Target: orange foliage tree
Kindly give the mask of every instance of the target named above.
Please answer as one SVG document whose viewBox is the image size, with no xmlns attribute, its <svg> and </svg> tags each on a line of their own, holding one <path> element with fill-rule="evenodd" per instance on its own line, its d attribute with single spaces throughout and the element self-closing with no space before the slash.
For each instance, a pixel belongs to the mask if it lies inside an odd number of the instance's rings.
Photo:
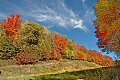
<svg viewBox="0 0 120 80">
<path fill-rule="evenodd" d="M 87 51 L 85 47 L 83 46 L 81 46 L 77 44 L 76 47 L 77 45 L 77 49 L 78 59 L 83 60 L 87 61 L 85 60 L 87 60 L 87 55 L 86 51 Z"/>
<path fill-rule="evenodd" d="M 94 50 L 88 50 L 89 58 L 88 60 L 94 62 L 96 61 L 96 51 Z"/>
<path fill-rule="evenodd" d="M 102 53 L 98 52 L 97 53 L 96 57 L 97 55 L 96 59 L 96 63 L 102 65 L 103 63 L 103 58 Z"/>
<path fill-rule="evenodd" d="M 10 14 L 10 17 L 6 18 L 8 19 L 3 20 L 3 28 L 5 31 L 6 36 L 10 37 L 8 38 L 13 38 L 14 39 L 18 37 L 18 34 L 20 23 L 23 21 L 20 19 L 21 15 L 19 14 Z"/>
<path fill-rule="evenodd" d="M 65 48 L 68 44 L 68 39 L 64 37 L 57 34 L 54 34 L 54 40 L 56 47 L 56 48 L 61 54 L 65 49 Z"/>
<path fill-rule="evenodd" d="M 95 5 L 96 16 L 97 18 L 95 22 L 95 26 L 96 30 L 95 32 L 96 36 L 98 39 L 98 40 L 97 44 L 99 48 L 101 48 L 103 52 L 108 52 L 108 53 L 113 51 L 117 53 L 119 56 L 120 54 L 120 1 L 118 0 L 98 0 L 99 3 Z"/>
<path fill-rule="evenodd" d="M 35 63 L 39 61 L 39 56 L 38 55 L 33 53 L 29 53 L 28 51 L 23 51 L 25 52 L 18 53 L 15 58 L 16 58 L 17 62 L 17 64 L 31 64 Z"/>
<path fill-rule="evenodd" d="M 109 56 L 103 56 L 104 63 L 103 64 L 103 65 L 108 66 L 112 65 L 113 63 L 113 59 Z"/>
</svg>

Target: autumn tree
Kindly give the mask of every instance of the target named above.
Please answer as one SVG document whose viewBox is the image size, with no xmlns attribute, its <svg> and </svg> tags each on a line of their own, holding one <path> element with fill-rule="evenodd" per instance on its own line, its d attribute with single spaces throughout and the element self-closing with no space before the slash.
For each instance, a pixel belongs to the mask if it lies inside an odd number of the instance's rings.
<svg viewBox="0 0 120 80">
<path fill-rule="evenodd" d="M 65 51 L 63 55 L 64 55 L 64 58 L 69 59 L 78 59 L 77 51 L 77 47 L 75 42 L 72 40 L 68 40 L 68 44 L 66 48 L 65 47 Z"/>
<path fill-rule="evenodd" d="M 18 37 L 18 32 L 20 27 L 19 27 L 21 22 L 23 21 L 20 19 L 21 15 L 19 14 L 10 14 L 9 18 L 8 16 L 7 19 L 3 20 L 3 29 L 5 32 L 6 36 L 10 37 L 8 38 L 13 38 L 14 39 Z"/>
<path fill-rule="evenodd" d="M 83 60 L 85 60 L 86 62 L 87 58 L 87 52 L 85 51 L 87 51 L 85 47 L 84 46 L 80 46 L 79 44 L 76 45 L 77 49 L 78 59 Z"/>
<path fill-rule="evenodd" d="M 65 49 L 65 48 L 68 44 L 68 39 L 67 38 L 56 33 L 54 35 L 54 42 L 56 46 L 56 48 L 61 54 Z"/>
<path fill-rule="evenodd" d="M 15 58 L 16 58 L 17 64 L 31 64 L 35 63 L 39 61 L 39 56 L 38 55 L 34 53 L 30 53 L 29 51 L 23 51 L 25 52 L 18 53 Z"/>
<path fill-rule="evenodd" d="M 120 55 L 120 0 L 98 0 L 98 2 L 99 3 L 95 4 L 95 9 L 97 20 L 96 18 L 95 25 L 96 30 L 95 32 L 97 39 L 98 37 L 98 41 L 97 43 L 98 47 L 102 49 L 103 52 L 108 52 L 106 53 L 113 52 L 117 53 L 117 55 Z"/>
<path fill-rule="evenodd" d="M 104 59 L 103 65 L 108 66 L 113 65 L 113 59 L 109 56 L 103 56 L 103 61 Z"/>
<path fill-rule="evenodd" d="M 30 22 L 26 21 L 23 25 L 22 23 L 20 30 L 21 36 L 19 40 L 20 41 L 18 41 L 15 43 L 16 47 L 18 43 L 20 45 L 25 48 L 23 49 L 29 51 L 32 53 L 38 54 L 41 61 L 42 59 L 43 61 L 44 56 L 47 55 L 46 53 L 50 52 L 51 46 L 50 47 L 50 42 L 51 38 L 49 37 L 48 39 L 49 32 L 45 27 L 38 24 L 39 23 Z"/>
<path fill-rule="evenodd" d="M 10 14 L 10 16 L 0 22 L 0 50 L 1 58 L 6 58 L 7 59 L 11 58 L 16 55 L 18 51 L 19 53 L 20 49 L 18 49 L 18 47 L 15 47 L 14 42 L 18 37 L 19 33 L 20 23 L 23 21 L 20 19 L 21 15 L 19 14 Z M 18 46 L 20 44 L 16 45 Z"/>
</svg>

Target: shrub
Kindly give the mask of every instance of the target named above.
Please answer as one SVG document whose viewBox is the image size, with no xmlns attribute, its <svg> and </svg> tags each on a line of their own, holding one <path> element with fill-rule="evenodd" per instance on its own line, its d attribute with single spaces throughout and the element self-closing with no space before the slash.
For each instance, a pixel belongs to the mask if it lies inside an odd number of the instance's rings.
<svg viewBox="0 0 120 80">
<path fill-rule="evenodd" d="M 17 64 L 33 64 L 39 61 L 38 55 L 34 53 L 31 53 L 27 51 L 23 51 L 25 52 L 18 53 L 15 58 L 16 58 L 17 62 Z"/>
</svg>

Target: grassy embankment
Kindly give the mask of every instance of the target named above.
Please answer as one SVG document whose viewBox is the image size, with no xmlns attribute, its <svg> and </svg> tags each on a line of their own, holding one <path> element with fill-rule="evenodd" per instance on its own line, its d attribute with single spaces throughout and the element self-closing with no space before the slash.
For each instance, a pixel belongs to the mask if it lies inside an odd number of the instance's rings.
<svg viewBox="0 0 120 80">
<path fill-rule="evenodd" d="M 2 64 L 4 62 L 0 63 L 1 64 L 0 71 L 1 71 L 0 78 L 2 79 L 6 79 L 11 78 L 11 79 L 15 78 L 15 80 L 16 80 L 16 78 L 22 79 L 20 78 L 24 77 L 23 78 L 25 77 L 28 78 L 26 77 L 30 78 L 30 76 L 38 76 L 43 75 L 54 74 L 64 73 L 68 72 L 79 71 L 89 69 L 99 68 L 103 66 L 101 66 L 92 62 L 83 61 L 79 60 L 66 60 L 59 62 L 61 61 L 50 60 L 52 61 L 43 61 L 42 63 L 42 61 L 36 64 L 32 65 L 10 65 L 10 64 L 8 61 L 9 65 L 8 66 L 6 62 L 6 66 L 5 63 L 3 67 Z M 63 74 L 61 75 L 65 76 Z"/>
<path fill-rule="evenodd" d="M 120 70 L 120 66 L 112 66 L 110 67 L 106 67 L 93 69 L 83 70 L 71 72 L 67 72 L 58 74 L 51 74 L 47 75 L 35 76 L 29 76 L 17 78 L 5 78 L 1 80 L 120 80 L 120 74 L 119 76 Z"/>
</svg>

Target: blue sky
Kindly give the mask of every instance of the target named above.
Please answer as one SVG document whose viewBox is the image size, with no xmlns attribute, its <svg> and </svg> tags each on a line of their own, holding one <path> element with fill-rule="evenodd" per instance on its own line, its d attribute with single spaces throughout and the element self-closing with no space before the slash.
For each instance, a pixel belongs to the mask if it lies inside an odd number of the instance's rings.
<svg viewBox="0 0 120 80">
<path fill-rule="evenodd" d="M 22 18 L 25 23 L 26 20 L 31 21 L 37 22 L 40 24 L 45 26 L 49 29 L 60 33 L 61 34 L 66 35 L 69 39 L 73 40 L 77 43 L 81 45 L 84 45 L 88 49 L 96 50 L 100 52 L 101 50 L 97 47 L 96 42 L 97 42 L 97 38 L 96 38 L 94 33 L 95 31 L 95 29 L 93 21 L 96 19 L 93 6 L 97 3 L 97 0 L 0 0 L 0 20 L 2 20 L 8 16 L 9 14 L 14 13 L 18 13 L 22 15 Z M 116 56 L 112 53 L 108 55 L 112 57 Z M 104 53 L 103 53 L 104 55 L 106 54 Z"/>
</svg>

